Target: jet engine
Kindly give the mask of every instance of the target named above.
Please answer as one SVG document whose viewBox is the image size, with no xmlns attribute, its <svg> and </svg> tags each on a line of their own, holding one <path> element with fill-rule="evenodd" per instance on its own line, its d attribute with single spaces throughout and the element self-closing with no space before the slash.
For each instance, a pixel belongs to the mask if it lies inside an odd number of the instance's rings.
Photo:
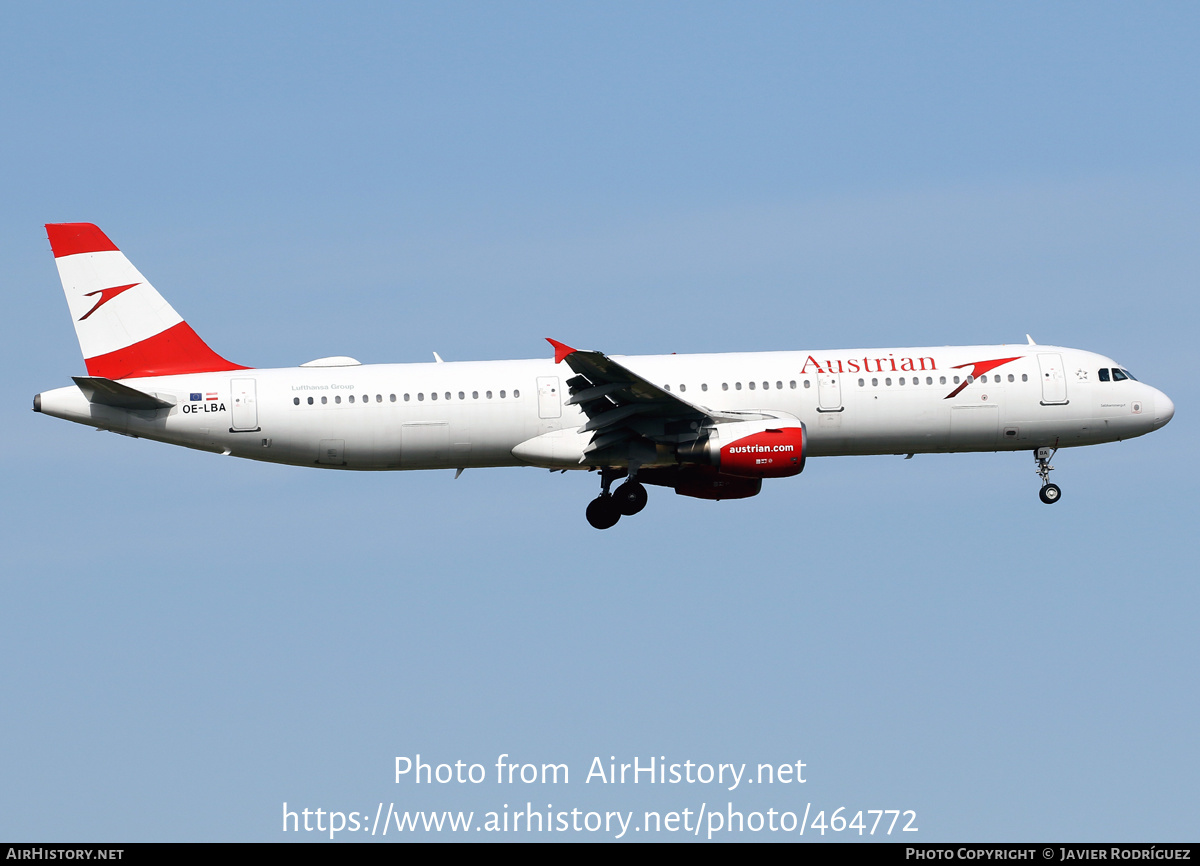
<svg viewBox="0 0 1200 866">
<path fill-rule="evenodd" d="M 774 418 L 763 420 L 734 422 L 710 428 L 704 438 L 678 446 L 677 457 L 681 463 L 715 468 L 723 475 L 757 479 L 795 476 L 803 470 L 807 449 L 807 435 L 803 421 Z"/>
</svg>

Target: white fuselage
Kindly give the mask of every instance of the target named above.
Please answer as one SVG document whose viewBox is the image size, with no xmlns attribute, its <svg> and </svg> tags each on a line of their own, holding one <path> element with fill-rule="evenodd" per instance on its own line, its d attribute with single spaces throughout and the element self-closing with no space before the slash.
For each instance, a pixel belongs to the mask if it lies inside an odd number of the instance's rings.
<svg viewBox="0 0 1200 866">
<path fill-rule="evenodd" d="M 577 406 L 565 404 L 570 369 L 548 359 L 532 360 L 375 365 L 311 366 L 128 379 L 124 383 L 173 404 L 157 411 L 121 409 L 89 402 L 77 386 L 39 394 L 40 410 L 46 414 L 124 434 L 264 461 L 342 469 L 381 470 L 541 465 L 553 468 L 590 468 L 583 455 L 589 436 L 576 432 L 587 420 Z M 1039 345 L 990 346 L 619 357 L 620 364 L 687 401 L 715 412 L 758 411 L 785 413 L 805 422 L 811 456 L 1014 450 L 1088 445 L 1144 435 L 1168 422 L 1175 408 L 1163 392 L 1133 379 L 1101 381 L 1100 370 L 1120 369 L 1111 359 L 1086 351 Z"/>
</svg>

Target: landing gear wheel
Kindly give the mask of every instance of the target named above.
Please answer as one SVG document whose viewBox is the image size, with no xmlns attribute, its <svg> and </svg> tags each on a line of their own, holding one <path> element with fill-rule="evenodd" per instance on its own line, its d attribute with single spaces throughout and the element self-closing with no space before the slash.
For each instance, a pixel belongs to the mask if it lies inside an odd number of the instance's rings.
<svg viewBox="0 0 1200 866">
<path fill-rule="evenodd" d="M 590 525 L 597 529 L 609 529 L 617 523 L 622 514 L 612 496 L 603 494 L 590 502 L 586 510 L 586 516 Z"/>
<path fill-rule="evenodd" d="M 647 503 L 648 495 L 644 486 L 638 482 L 631 480 L 621 485 L 614 493 L 612 497 L 621 515 L 631 516 L 641 511 Z"/>
<path fill-rule="evenodd" d="M 1048 504 L 1053 504 L 1060 500 L 1061 495 L 1061 491 L 1057 484 L 1049 483 L 1040 489 L 1039 496 L 1042 502 Z"/>
</svg>

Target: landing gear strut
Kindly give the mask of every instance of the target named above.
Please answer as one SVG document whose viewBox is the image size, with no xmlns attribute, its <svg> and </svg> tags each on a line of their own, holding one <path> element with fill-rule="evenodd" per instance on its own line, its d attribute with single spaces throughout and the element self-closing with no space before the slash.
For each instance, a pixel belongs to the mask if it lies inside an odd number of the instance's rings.
<svg viewBox="0 0 1200 866">
<path fill-rule="evenodd" d="M 1057 447 L 1053 448 L 1038 448 L 1035 452 L 1035 460 L 1037 464 L 1036 472 L 1042 480 L 1042 486 L 1039 493 L 1039 497 L 1043 503 L 1050 504 L 1056 503 L 1061 498 L 1061 488 L 1049 481 L 1049 474 L 1054 468 L 1049 462 L 1057 451 Z"/>
<path fill-rule="evenodd" d="M 627 470 L 614 468 L 601 468 L 601 494 L 589 503 L 586 512 L 587 521 L 596 529 L 607 529 L 616 524 L 622 515 L 631 516 L 639 512 L 645 507 L 648 497 L 645 487 L 633 478 L 626 481 L 615 492 L 610 493 L 611 483 L 627 474 Z"/>
</svg>

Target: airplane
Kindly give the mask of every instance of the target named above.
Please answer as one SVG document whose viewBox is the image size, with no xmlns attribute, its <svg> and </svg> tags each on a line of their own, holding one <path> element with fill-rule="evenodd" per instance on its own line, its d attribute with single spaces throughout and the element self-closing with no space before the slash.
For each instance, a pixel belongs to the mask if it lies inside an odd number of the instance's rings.
<svg viewBox="0 0 1200 866">
<path fill-rule="evenodd" d="M 74 385 L 36 394 L 33 411 L 112 432 L 238 457 L 301 466 L 350 470 L 456 469 L 510 466 L 598 472 L 602 491 L 585 509 L 590 525 L 603 530 L 646 507 L 647 485 L 671 488 L 678 494 L 713 501 L 758 495 L 764 479 L 798 476 L 810 456 L 1027 451 L 1033 452 L 1042 503 L 1058 503 L 1062 490 L 1049 480 L 1056 449 L 1130 439 L 1159 429 L 1174 417 L 1173 401 L 1107 356 L 1027 340 L 1027 344 L 680 355 L 620 356 L 580 350 L 548 337 L 554 357 L 528 360 L 442 362 L 366 365 L 346 356 L 320 358 L 291 368 L 261 369 L 234 364 L 213 351 L 98 227 L 87 222 L 45 225 L 89 375 L 73 377 Z"/>
</svg>

